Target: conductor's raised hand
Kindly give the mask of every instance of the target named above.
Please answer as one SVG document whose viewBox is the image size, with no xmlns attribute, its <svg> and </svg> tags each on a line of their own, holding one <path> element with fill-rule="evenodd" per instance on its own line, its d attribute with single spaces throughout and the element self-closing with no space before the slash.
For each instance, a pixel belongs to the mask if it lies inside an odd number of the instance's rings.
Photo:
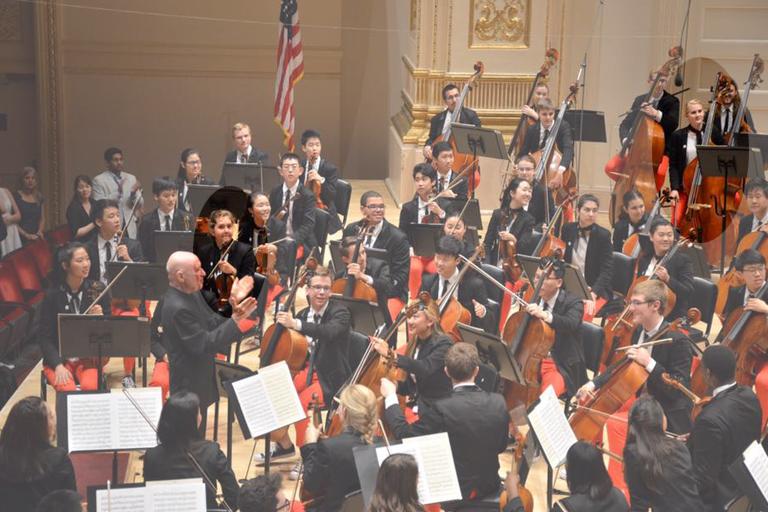
<svg viewBox="0 0 768 512">
<path fill-rule="evenodd" d="M 256 309 L 257 303 L 256 299 L 253 297 L 248 297 L 236 304 L 237 305 L 233 304 L 233 308 L 232 319 L 237 322 L 250 316 L 252 312 Z"/>
<path fill-rule="evenodd" d="M 243 277 L 235 279 L 231 288 L 230 295 L 230 302 L 233 307 L 238 303 L 240 303 L 245 297 L 249 295 L 253 288 L 254 284 L 253 276 L 247 275 Z"/>
</svg>

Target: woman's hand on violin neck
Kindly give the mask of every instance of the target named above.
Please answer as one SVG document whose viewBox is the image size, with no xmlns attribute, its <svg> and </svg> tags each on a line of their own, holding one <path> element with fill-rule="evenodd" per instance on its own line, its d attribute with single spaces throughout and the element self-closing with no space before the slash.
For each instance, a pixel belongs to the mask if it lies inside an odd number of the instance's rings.
<svg viewBox="0 0 768 512">
<path fill-rule="evenodd" d="M 224 273 L 229 275 L 233 275 L 237 273 L 237 271 L 233 265 L 226 261 L 222 261 L 219 265 L 219 269 Z"/>
<path fill-rule="evenodd" d="M 305 443 L 315 443 L 318 441 L 320 433 L 317 427 L 316 428 L 311 420 L 311 414 L 310 419 L 307 423 L 305 434 Z"/>
</svg>

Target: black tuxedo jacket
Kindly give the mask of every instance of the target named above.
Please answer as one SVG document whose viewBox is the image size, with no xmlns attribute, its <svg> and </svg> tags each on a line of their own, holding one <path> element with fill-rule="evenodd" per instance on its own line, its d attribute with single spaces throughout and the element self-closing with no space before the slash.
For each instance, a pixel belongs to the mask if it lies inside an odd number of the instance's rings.
<svg viewBox="0 0 768 512">
<path fill-rule="evenodd" d="M 721 126 L 721 114 L 719 106 L 716 110 L 715 115 L 713 129 L 713 134 L 712 136 L 715 141 L 720 141 L 715 144 L 725 144 Z M 756 129 L 749 108 L 746 108 L 744 118 L 745 121 L 753 133 L 756 133 Z M 733 122 L 738 110 L 734 105 L 733 115 L 730 122 Z M 738 133 L 743 133 L 740 129 Z"/>
<path fill-rule="evenodd" d="M 313 505 L 312 510 L 319 512 L 335 512 L 341 509 L 341 505 L 346 495 L 360 489 L 360 483 L 353 455 L 353 449 L 359 446 L 365 446 L 366 442 L 360 433 L 348 427 L 340 434 L 334 437 L 321 440 L 316 443 L 308 443 L 301 447 L 301 453 L 304 466 L 304 486 L 313 495 L 320 496 L 320 500 Z"/>
<path fill-rule="evenodd" d="M 44 449 L 41 457 L 43 465 L 43 473 L 38 479 L 23 482 L 13 481 L 0 477 L 0 499 L 4 504 L 2 509 L 17 512 L 31 512 L 35 511 L 41 499 L 48 494 L 54 491 L 61 490 L 77 491 L 76 478 L 72 462 L 66 450 L 60 447 L 49 446 Z M 2 474 L 14 474 L 14 468 L 2 468 Z"/>
<path fill-rule="evenodd" d="M 676 295 L 675 307 L 670 314 L 666 316 L 667 320 L 671 321 L 684 316 L 687 311 L 690 297 L 694 290 L 694 276 L 692 263 L 688 256 L 678 251 L 665 265 L 670 277 L 667 285 Z M 638 263 L 637 270 L 637 276 L 644 275 L 644 274 L 651 260 L 650 253 L 641 253 Z"/>
<path fill-rule="evenodd" d="M 750 214 L 742 217 L 739 222 L 738 235 L 737 243 L 741 241 L 745 236 L 752 232 L 752 226 L 754 219 L 754 214 Z"/>
<path fill-rule="evenodd" d="M 266 164 L 268 159 L 268 154 L 265 152 L 260 150 L 254 146 L 251 146 L 251 151 L 247 163 L 259 163 Z M 226 186 L 225 177 L 223 171 L 223 165 L 227 163 L 238 163 L 238 150 L 232 150 L 227 153 L 222 166 L 222 173 L 219 181 L 219 185 Z"/>
<path fill-rule="evenodd" d="M 508 232 L 515 236 L 517 240 L 517 252 L 521 254 L 530 254 L 534 249 L 531 236 L 532 231 L 536 222 L 532 214 L 521 209 L 516 215 Z M 499 208 L 493 210 L 491 218 L 489 222 L 484 241 L 486 257 L 486 262 L 493 265 L 498 264 L 499 248 L 499 231 L 506 231 L 508 226 L 502 225 L 502 210 Z"/>
<path fill-rule="evenodd" d="M 486 290 L 483 281 L 477 276 L 467 271 L 459 285 L 458 294 L 459 303 L 471 313 L 471 325 L 478 328 L 481 328 L 489 332 L 495 332 L 498 325 L 498 321 L 496 313 L 489 305 Z M 439 274 L 424 274 L 422 282 L 421 291 L 428 291 L 433 298 L 437 301 L 439 288 Z M 486 317 L 480 318 L 475 315 L 473 300 L 474 300 L 486 307 Z"/>
<path fill-rule="evenodd" d="M 592 224 L 585 259 L 585 280 L 595 294 L 610 300 L 613 296 L 612 284 L 613 270 L 613 251 L 610 231 L 596 224 Z M 561 239 L 566 243 L 565 262 L 572 263 L 573 250 L 579 235 L 578 221 L 563 225 Z"/>
<path fill-rule="evenodd" d="M 556 145 L 562 155 L 562 159 L 560 164 L 566 168 L 570 166 L 573 160 L 574 150 L 573 136 L 571 127 L 567 121 L 563 120 L 556 139 Z M 525 140 L 520 152 L 521 155 L 534 153 L 540 149 L 539 141 L 541 130 L 541 122 L 539 121 L 527 128 Z"/>
<path fill-rule="evenodd" d="M 403 355 L 397 355 L 397 366 L 408 372 L 409 376 L 400 386 L 399 394 L 418 398 L 421 402 L 425 401 L 431 404 L 436 400 L 449 395 L 451 391 L 451 383 L 444 371 L 445 363 L 445 355 L 453 344 L 450 338 L 443 334 L 434 333 L 428 339 L 418 341 L 418 352 L 416 358 Z"/>
<path fill-rule="evenodd" d="M 299 185 L 296 193 L 296 197 L 293 203 L 292 225 L 293 229 L 293 237 L 297 244 L 303 245 L 306 254 L 317 245 L 314 231 L 315 227 L 315 198 L 311 191 Z M 276 215 L 282 207 L 284 202 L 283 185 L 281 184 L 273 189 L 269 195 L 272 216 Z M 289 221 L 287 213 L 283 218 L 284 223 Z"/>
<path fill-rule="evenodd" d="M 568 394 L 574 394 L 587 380 L 580 330 L 584 307 L 582 300 L 569 293 L 564 289 L 560 289 L 555 305 L 552 311 L 553 319 L 551 325 L 555 332 L 555 342 L 552 348 L 552 357 L 565 381 Z"/>
<path fill-rule="evenodd" d="M 669 148 L 669 144 L 672 134 L 678 128 L 680 105 L 678 98 L 664 91 L 660 99 L 656 108 L 662 112 L 662 118 L 660 124 L 664 132 L 665 140 L 665 153 L 668 153 Z M 647 95 L 643 94 L 635 98 L 632 104 L 631 110 L 621 123 L 619 129 L 620 139 L 623 140 L 627 137 L 637 115 L 645 115 L 640 110 L 640 106 L 644 101 Z"/>
<path fill-rule="evenodd" d="M 329 403 L 332 398 L 352 373 L 348 359 L 349 345 L 349 338 L 351 330 L 351 316 L 349 310 L 342 305 L 330 302 L 319 323 L 311 323 L 306 320 L 311 308 L 305 308 L 296 316 L 301 322 L 301 333 L 314 339 L 316 343 L 316 349 L 309 359 L 310 371 L 317 371 L 318 379 L 322 389 L 325 403 Z"/>
<path fill-rule="evenodd" d="M 201 440 L 196 440 L 189 446 L 189 451 L 200 465 L 210 479 L 221 484 L 224 497 L 227 503 L 233 510 L 237 508 L 239 488 L 235 475 L 227 458 L 216 442 Z M 199 473 L 190 460 L 185 450 L 174 450 L 161 444 L 146 451 L 144 459 L 144 481 L 161 480 L 169 480 L 199 477 Z M 208 508 L 218 508 L 215 495 L 210 489 L 206 487 L 207 503 Z"/>
<path fill-rule="evenodd" d="M 185 203 L 186 198 L 184 194 L 184 185 L 187 179 L 177 177 L 176 181 L 178 190 L 177 201 L 177 208 L 181 210 L 188 211 L 184 203 Z M 199 184 L 204 185 L 215 185 L 216 183 L 204 176 L 201 176 Z M 200 208 L 194 208 L 194 205 L 191 205 L 193 210 L 196 209 L 197 211 L 193 213 L 199 213 Z"/>
<path fill-rule="evenodd" d="M 138 239 L 141 245 L 143 254 L 147 261 L 152 262 L 156 262 L 157 258 L 154 239 L 154 232 L 161 230 L 160 220 L 158 216 L 158 210 L 156 209 L 144 215 L 139 226 Z M 195 226 L 195 219 L 186 211 L 176 208 L 171 219 L 171 229 L 174 231 L 186 231 L 193 230 Z"/>
<path fill-rule="evenodd" d="M 296 257 L 297 244 L 292 240 L 284 240 L 277 245 L 277 253 L 276 268 L 282 278 L 292 274 Z M 238 231 L 238 241 L 249 246 L 254 249 L 259 245 L 258 240 L 254 241 L 254 231 L 255 225 L 251 216 L 247 215 L 240 223 Z M 266 226 L 268 234 L 268 241 L 275 241 L 283 239 L 286 235 L 285 222 L 274 217 L 270 217 L 267 221 Z"/>
<path fill-rule="evenodd" d="M 537 182 L 533 184 L 531 200 L 529 204 L 528 211 L 535 219 L 535 226 L 539 227 L 547 223 L 547 208 L 548 206 L 550 220 L 554 215 L 556 208 L 555 202 L 551 195 L 548 200 L 546 196 L 548 189 L 542 182 Z"/>
<path fill-rule="evenodd" d="M 629 237 L 628 232 L 630 223 L 627 215 L 622 215 L 614 226 L 612 237 L 613 252 L 622 252 L 623 246 L 625 242 Z M 648 214 L 645 214 L 639 224 L 633 232 L 633 234 L 642 229 L 646 222 L 648 222 Z"/>
<path fill-rule="evenodd" d="M 93 280 L 100 280 L 100 262 L 98 244 L 98 236 L 95 236 L 85 245 L 91 262 L 91 265 L 88 277 Z M 142 249 L 139 242 L 130 238 L 126 234 L 121 242 L 121 245 L 126 245 L 129 255 L 133 262 L 140 262 L 145 261 Z"/>
<path fill-rule="evenodd" d="M 694 423 L 688 443 L 692 458 L 694 473 L 702 500 L 707 510 L 723 510 L 723 506 L 740 492 L 736 483 L 728 468 L 743 452 L 753 440 L 759 440 L 761 429 L 761 411 L 759 401 L 752 390 L 744 386 L 734 385 L 715 396 L 709 404 L 705 405 Z"/>
<path fill-rule="evenodd" d="M 224 317 L 212 311 L 199 292 L 186 294 L 170 286 L 163 297 L 161 313 L 163 331 L 162 336 L 162 344 L 168 352 L 170 372 L 170 392 L 191 391 L 198 395 L 202 410 L 218 400 L 214 358 L 217 352 L 227 353 L 231 343 L 243 337 L 235 321 Z"/>
<path fill-rule="evenodd" d="M 446 109 L 440 113 L 433 117 L 430 122 L 430 132 L 426 144 L 431 146 L 437 137 L 439 137 L 442 133 L 445 120 L 448 110 Z M 458 122 L 465 124 L 471 124 L 480 128 L 481 124 L 479 117 L 475 111 L 466 107 L 462 107 Z"/>
<path fill-rule="evenodd" d="M 475 385 L 459 386 L 447 397 L 439 400 L 421 413 L 418 422 L 408 425 L 399 406 L 391 406 L 386 409 L 385 416 L 396 437 L 400 439 L 415 436 L 444 432 L 448 434 L 454 461 L 463 498 L 467 500 L 474 491 L 479 499 L 498 492 L 500 484 L 498 475 L 499 467 L 498 454 L 504 452 L 507 446 L 509 418 L 503 397 L 499 394 L 485 392 Z"/>
<path fill-rule="evenodd" d="M 451 182 L 457 179 L 460 180 L 450 190 L 456 194 L 455 200 L 467 201 L 469 194 L 469 180 L 468 176 L 457 178 L 457 173 L 454 171 L 450 171 L 448 176 L 446 177 L 445 188 L 449 187 Z M 437 173 L 437 179 L 435 187 L 436 192 L 439 193 L 444 190 L 441 175 Z M 438 199 L 438 203 L 444 210 L 447 206 L 448 202 L 448 198 L 442 197 Z"/>
<path fill-rule="evenodd" d="M 336 203 L 336 185 L 338 178 L 338 170 L 335 165 L 322 158 L 321 158 L 318 172 L 325 180 L 321 188 L 321 200 L 327 208 L 328 213 L 332 215 L 329 222 L 328 233 L 332 234 L 341 229 L 341 222 L 339 218 Z M 306 186 L 306 171 L 301 174 L 299 180 L 303 186 Z M 301 165 L 303 169 L 307 169 L 307 160 L 303 158 Z"/>
<path fill-rule="evenodd" d="M 387 250 L 390 260 L 390 274 L 392 278 L 390 296 L 406 301 L 408 296 L 408 282 L 410 267 L 410 246 L 406 234 L 384 219 L 382 229 L 372 247 Z M 343 236 L 356 236 L 359 232 L 362 221 L 357 221 L 346 226 L 343 232 Z"/>
<path fill-rule="evenodd" d="M 202 293 L 209 305 L 215 310 L 218 308 L 215 306 L 218 296 L 214 276 L 208 277 L 226 249 L 226 245 L 220 250 L 216 245 L 212 238 L 208 243 L 197 249 L 196 252 L 206 276 L 203 285 Z M 255 257 L 251 247 L 235 240 L 227 255 L 227 261 L 237 270 L 236 277 L 240 278 L 250 275 L 252 276 L 255 271 Z M 228 304 L 222 312 L 226 316 L 231 316 L 231 308 Z"/>
<path fill-rule="evenodd" d="M 71 310 L 65 284 L 61 286 L 53 286 L 46 291 L 41 307 L 39 330 L 39 344 L 43 357 L 44 365 L 53 369 L 63 362 L 59 352 L 58 313 L 65 313 L 72 314 L 77 312 Z M 96 280 L 86 278 L 81 288 L 82 294 L 80 309 L 80 313 L 84 313 L 91 304 L 95 296 L 91 291 Z M 108 291 L 98 303 L 102 308 L 103 316 L 111 316 L 111 295 Z"/>
<path fill-rule="evenodd" d="M 408 228 L 411 223 L 418 223 L 419 219 L 418 196 L 413 196 L 415 197 L 411 200 L 402 204 L 400 212 L 398 228 L 404 233 L 407 233 Z"/>
<path fill-rule="evenodd" d="M 743 307 L 746 288 L 746 284 L 741 286 L 729 289 L 725 305 L 723 311 L 723 316 L 726 321 L 731 312 L 738 308 Z"/>
</svg>

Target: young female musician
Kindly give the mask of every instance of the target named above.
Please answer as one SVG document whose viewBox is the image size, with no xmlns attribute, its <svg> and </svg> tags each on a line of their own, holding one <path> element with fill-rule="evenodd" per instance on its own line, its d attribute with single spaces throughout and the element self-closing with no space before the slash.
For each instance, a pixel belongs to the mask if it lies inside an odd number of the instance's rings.
<svg viewBox="0 0 768 512">
<path fill-rule="evenodd" d="M 514 178 L 508 185 L 503 195 L 501 207 L 493 211 L 488 227 L 484 242 L 486 249 L 487 262 L 494 265 L 499 264 L 499 246 L 501 241 L 514 243 L 518 248 L 518 252 L 523 252 L 530 249 L 528 245 L 530 234 L 535 222 L 533 216 L 524 210 L 524 206 L 531 200 L 531 184 L 522 178 Z"/>
<path fill-rule="evenodd" d="M 625 512 L 629 510 L 627 502 L 622 492 L 613 486 L 603 461 L 603 454 L 591 444 L 584 441 L 579 441 L 568 449 L 566 461 L 568 488 L 571 495 L 560 502 L 554 510 L 572 512 Z"/>
<path fill-rule="evenodd" d="M 198 464 L 214 484 L 218 482 L 221 486 L 225 500 L 233 510 L 237 509 L 237 502 L 239 487 L 229 462 L 217 442 L 202 440 L 198 427 L 201 420 L 199 400 L 196 394 L 189 392 L 179 392 L 170 396 L 163 408 L 158 425 L 157 434 L 159 445 L 146 451 L 144 459 L 144 481 L 157 480 L 167 480 L 187 478 L 202 478 L 196 466 Z M 218 508 L 214 492 L 207 488 L 207 508 Z M 190 455 L 195 458 L 196 464 L 190 460 Z"/>
<path fill-rule="evenodd" d="M 530 183 L 532 188 L 532 194 L 529 203 L 522 208 L 534 217 L 536 226 L 541 226 L 547 224 L 548 220 L 554 215 L 556 208 L 555 201 L 546 196 L 548 190 L 545 183 L 534 181 L 535 174 L 536 160 L 530 155 L 526 154 L 519 157 L 516 164 L 516 177 L 522 178 Z M 556 232 L 559 232 L 559 222 L 558 224 Z M 547 210 L 549 213 L 549 217 L 547 215 Z"/>
<path fill-rule="evenodd" d="M 392 454 L 385 459 L 380 466 L 374 492 L 368 512 L 422 512 L 426 510 L 420 505 L 417 492 L 418 474 L 418 468 L 415 458 L 409 454 Z"/>
<path fill-rule="evenodd" d="M 645 224 L 649 220 L 645 208 L 643 197 L 637 190 L 633 189 L 625 193 L 622 199 L 622 209 L 623 213 L 615 224 L 612 237 L 613 245 L 613 251 L 618 252 L 622 252 L 623 246 L 626 240 L 633 234 L 641 230 Z"/>
<path fill-rule="evenodd" d="M 177 204 L 179 208 L 191 213 L 195 205 L 191 205 L 188 193 L 189 191 L 188 184 L 194 184 L 213 185 L 214 183 L 206 178 L 202 173 L 202 161 L 200 151 L 194 148 L 186 148 L 181 153 L 179 167 L 177 172 L 178 196 Z"/>
<path fill-rule="evenodd" d="M 690 453 L 684 443 L 665 436 L 666 420 L 662 408 L 656 400 L 649 396 L 643 396 L 635 402 L 629 413 L 629 428 L 626 446 L 623 452 L 626 478 L 631 497 L 632 511 L 645 511 L 650 507 L 655 512 L 698 512 L 705 509 L 701 501 L 694 476 Z"/>
<path fill-rule="evenodd" d="M 320 439 L 319 431 L 311 421 L 307 424 L 305 437 L 306 443 L 300 448 L 304 467 L 304 488 L 314 496 L 319 496 L 307 510 L 317 512 L 334 512 L 340 510 L 345 495 L 361 488 L 353 456 L 353 449 L 358 446 L 368 445 L 372 443 L 378 420 L 376 399 L 374 393 L 367 387 L 355 383 L 342 391 L 338 410 L 344 429 L 341 434 L 327 439 Z"/>
<path fill-rule="evenodd" d="M 31 396 L 21 400 L 12 407 L 0 436 L 0 501 L 4 510 L 12 510 L 16 512 L 33 512 L 41 498 L 53 491 L 61 489 L 76 490 L 75 474 L 71 461 L 65 449 L 53 446 L 56 430 L 56 420 L 54 412 L 38 397 Z"/>
<path fill-rule="evenodd" d="M 93 359 L 62 358 L 59 351 L 58 313 L 84 314 L 104 287 L 101 283 L 87 278 L 92 264 L 85 246 L 77 242 L 72 242 L 57 252 L 55 269 L 51 274 L 51 287 L 47 291 L 41 307 L 39 339 L 44 364 L 43 371 L 49 384 L 59 391 L 75 391 L 78 383 L 81 390 L 94 390 L 98 388 L 98 375 L 97 362 Z M 91 310 L 90 314 L 111 314 L 111 296 L 107 292 Z"/>
</svg>

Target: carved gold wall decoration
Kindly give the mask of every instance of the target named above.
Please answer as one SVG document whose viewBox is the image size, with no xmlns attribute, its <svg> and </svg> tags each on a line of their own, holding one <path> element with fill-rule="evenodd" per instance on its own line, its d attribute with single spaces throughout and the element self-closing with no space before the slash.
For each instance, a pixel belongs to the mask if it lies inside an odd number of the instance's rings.
<svg viewBox="0 0 768 512">
<path fill-rule="evenodd" d="M 22 35 L 21 2 L 3 2 L 0 2 L 0 41 L 21 41 Z"/>
<path fill-rule="evenodd" d="M 469 48 L 529 48 L 530 13 L 531 9 L 530 0 L 470 0 L 470 15 Z"/>
<path fill-rule="evenodd" d="M 410 0 L 410 30 L 413 31 L 417 30 L 418 26 L 419 0 Z"/>
</svg>

